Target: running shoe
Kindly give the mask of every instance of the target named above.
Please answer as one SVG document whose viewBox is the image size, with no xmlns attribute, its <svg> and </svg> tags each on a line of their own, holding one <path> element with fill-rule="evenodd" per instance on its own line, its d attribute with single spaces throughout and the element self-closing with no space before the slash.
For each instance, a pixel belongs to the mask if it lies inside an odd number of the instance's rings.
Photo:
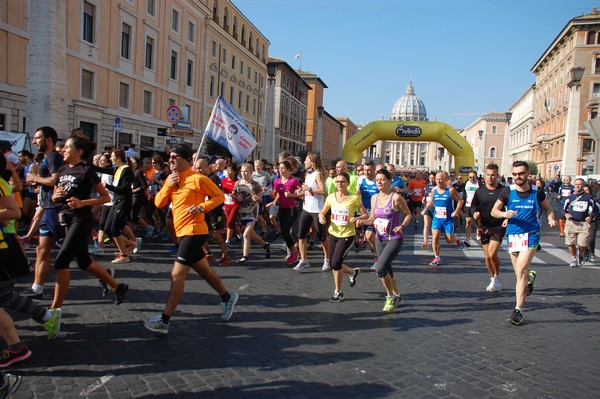
<svg viewBox="0 0 600 399">
<path fill-rule="evenodd" d="M 465 246 L 464 241 L 462 241 L 459 239 L 456 240 L 456 245 L 457 245 L 460 250 L 461 248 L 461 250 L 465 248 Z"/>
<path fill-rule="evenodd" d="M 47 331 L 48 335 L 48 340 L 51 341 L 55 339 L 58 335 L 60 331 L 61 313 L 61 308 L 56 308 L 54 309 L 50 309 L 52 316 L 49 320 L 43 323 L 43 328 Z"/>
<path fill-rule="evenodd" d="M 512 324 L 517 326 L 523 323 L 523 318 L 522 314 L 518 309 L 514 309 L 512 313 L 508 319 L 506 320 L 508 321 Z"/>
<path fill-rule="evenodd" d="M 497 275 L 495 279 L 494 288 L 495 291 L 501 291 L 502 289 L 502 277 L 499 275 Z"/>
<path fill-rule="evenodd" d="M 15 352 L 9 348 L 4 349 L 0 355 L 0 368 L 7 367 L 16 362 L 27 359 L 31 355 L 31 351 L 27 348 L 25 344 L 22 344 L 21 348 Z"/>
<path fill-rule="evenodd" d="M 0 384 L 0 394 L 4 398 L 9 398 L 18 391 L 22 381 L 22 376 L 6 373 L 2 373 L 2 380 Z"/>
<path fill-rule="evenodd" d="M 310 263 L 307 261 L 300 260 L 298 264 L 293 268 L 293 270 L 300 271 L 310 267 Z"/>
<path fill-rule="evenodd" d="M 565 237 L 565 235 L 563 231 L 562 230 L 559 234 L 559 237 Z"/>
<path fill-rule="evenodd" d="M 170 250 L 169 248 L 168 254 L 171 255 L 177 255 L 178 253 L 179 247 L 177 246 L 173 246 Z"/>
<path fill-rule="evenodd" d="M 569 264 L 570 267 L 574 268 L 578 267 L 578 264 L 576 260 L 572 260 Z"/>
<path fill-rule="evenodd" d="M 244 257 L 240 258 L 237 262 L 239 264 L 243 266 L 247 265 L 248 261 L 246 257 Z"/>
<path fill-rule="evenodd" d="M 229 301 L 225 302 L 223 302 L 219 305 L 222 307 L 222 311 L 221 320 L 224 321 L 228 321 L 232 316 L 234 312 L 235 305 L 237 304 L 239 297 L 239 295 L 235 292 L 231 292 Z"/>
<path fill-rule="evenodd" d="M 334 291 L 334 293 L 332 297 L 329 300 L 330 303 L 338 303 L 343 301 L 344 300 L 343 291 Z"/>
<path fill-rule="evenodd" d="M 218 262 L 218 266 L 227 266 L 231 263 L 231 259 L 229 257 L 225 256 L 226 257 L 222 257 L 220 261 Z"/>
<path fill-rule="evenodd" d="M 19 292 L 19 295 L 22 296 L 30 297 L 31 299 L 38 300 L 42 300 L 43 298 L 43 291 L 39 293 L 35 291 L 30 287 Z"/>
<path fill-rule="evenodd" d="M 90 254 L 95 256 L 100 257 L 105 255 L 105 252 L 103 247 L 94 247 L 90 252 Z"/>
<path fill-rule="evenodd" d="M 386 313 L 392 312 L 394 310 L 399 307 L 401 300 L 401 296 L 396 296 L 390 297 L 386 296 L 386 300 L 383 308 L 383 312 Z"/>
<path fill-rule="evenodd" d="M 163 323 L 161 315 L 157 315 L 149 318 L 140 320 L 141 324 L 147 329 L 159 335 L 167 335 L 169 328 L 169 324 Z"/>
<path fill-rule="evenodd" d="M 324 259 L 323 265 L 322 267 L 322 271 L 324 272 L 329 271 L 331 270 L 331 266 L 329 261 L 328 259 Z"/>
<path fill-rule="evenodd" d="M 122 256 L 124 255 L 118 255 L 116 258 L 111 261 L 111 263 L 116 264 L 130 263 L 131 261 L 128 255 Z"/>
<path fill-rule="evenodd" d="M 143 240 L 141 237 L 138 237 L 135 242 L 135 245 L 133 250 L 133 254 L 138 254 L 141 249 Z"/>
<path fill-rule="evenodd" d="M 594 262 L 596 259 L 596 255 L 592 253 L 590 254 L 589 255 L 589 261 Z"/>
<path fill-rule="evenodd" d="M 357 279 L 357 275 L 358 276 L 360 272 L 360 268 L 353 268 L 354 273 L 349 278 L 350 281 L 349 285 L 350 287 L 354 287 L 356 283 Z"/>
<path fill-rule="evenodd" d="M 534 283 L 537 275 L 536 271 L 532 270 L 528 272 L 528 281 L 526 291 L 526 295 L 529 296 L 533 291 L 534 287 Z"/>
<path fill-rule="evenodd" d="M 271 255 L 270 248 L 270 244 L 269 242 L 265 242 L 265 244 L 263 248 L 264 250 L 265 258 L 268 259 L 269 259 Z"/>
<path fill-rule="evenodd" d="M 370 269 L 370 271 L 376 271 L 378 259 L 378 257 L 375 257 L 374 262 L 371 266 Z"/>
<path fill-rule="evenodd" d="M 107 283 L 101 280 L 99 280 L 99 282 L 103 290 L 102 293 L 102 297 L 106 297 L 110 292 L 110 289 Z M 108 268 L 107 271 L 110 275 L 110 276 L 114 278 L 115 272 L 115 270 L 111 268 Z"/>
<path fill-rule="evenodd" d="M 292 264 L 298 261 L 299 256 L 299 252 L 300 251 L 296 250 L 287 257 L 286 256 L 285 260 L 287 264 Z"/>
<path fill-rule="evenodd" d="M 432 261 L 429 264 L 429 266 L 437 266 L 441 264 L 441 259 L 438 257 L 434 257 Z"/>
<path fill-rule="evenodd" d="M 496 291 L 495 290 L 496 277 L 490 277 L 490 282 L 489 284 L 486 288 L 486 290 L 488 293 Z"/>
<path fill-rule="evenodd" d="M 463 245 L 466 247 L 471 247 L 471 245 L 468 239 L 463 241 Z"/>
<path fill-rule="evenodd" d="M 117 305 L 121 304 L 124 300 L 125 295 L 128 290 L 128 285 L 123 283 L 120 283 L 117 288 L 114 292 L 115 298 L 115 304 Z"/>
</svg>

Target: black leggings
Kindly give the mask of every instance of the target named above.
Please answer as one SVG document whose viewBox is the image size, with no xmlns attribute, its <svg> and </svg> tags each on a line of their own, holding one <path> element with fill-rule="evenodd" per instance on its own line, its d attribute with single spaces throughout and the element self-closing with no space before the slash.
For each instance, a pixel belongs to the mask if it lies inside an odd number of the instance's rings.
<svg viewBox="0 0 600 399">
<path fill-rule="evenodd" d="M 310 213 L 305 210 L 303 210 L 299 217 L 298 226 L 298 239 L 306 239 L 312 222 L 315 228 L 319 242 L 324 242 L 326 238 L 325 233 L 325 225 L 320 224 L 318 218 L 318 213 Z"/>
<path fill-rule="evenodd" d="M 291 234 L 291 230 L 296 220 L 298 215 L 297 208 L 281 208 L 280 206 L 278 216 L 281 229 L 281 234 L 285 241 L 287 247 L 290 248 L 296 244 Z"/>
<path fill-rule="evenodd" d="M 344 238 L 340 238 L 330 235 L 328 241 L 328 248 L 330 265 L 333 270 L 341 270 L 343 262 L 351 246 L 354 241 L 355 236 L 348 237 Z"/>
<path fill-rule="evenodd" d="M 117 202 L 112 206 L 110 210 L 104 226 L 104 230 L 108 236 L 112 238 L 121 236 L 123 228 L 126 226 L 129 215 L 130 215 L 132 206 L 131 201 L 125 199 Z"/>
<path fill-rule="evenodd" d="M 46 308 L 40 305 L 29 297 L 25 296 L 22 296 L 14 291 L 14 280 L 7 280 L 3 281 L 0 281 L 0 308 L 10 309 L 23 314 L 31 315 L 34 320 L 39 323 L 43 323 L 43 318 L 46 313 Z"/>
<path fill-rule="evenodd" d="M 137 223 L 138 220 L 143 216 L 142 213 L 142 208 L 147 205 L 148 201 L 148 200 L 145 196 L 141 195 L 134 195 L 132 199 L 133 203 L 132 204 L 131 221 Z"/>
<path fill-rule="evenodd" d="M 90 237 L 93 225 L 93 217 L 90 211 L 89 214 L 82 215 L 72 220 L 68 220 L 65 229 L 65 238 L 55 261 L 55 270 L 68 269 L 70 264 L 73 259 L 77 260 L 78 266 L 81 270 L 85 270 L 93 261 L 88 251 L 88 238 Z"/>
</svg>

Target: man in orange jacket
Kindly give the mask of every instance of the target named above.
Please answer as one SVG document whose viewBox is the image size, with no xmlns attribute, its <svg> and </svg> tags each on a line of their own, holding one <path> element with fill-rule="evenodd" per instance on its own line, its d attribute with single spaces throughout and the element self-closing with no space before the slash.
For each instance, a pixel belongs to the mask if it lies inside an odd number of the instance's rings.
<svg viewBox="0 0 600 399">
<path fill-rule="evenodd" d="M 172 205 L 175 232 L 180 241 L 178 253 L 171 274 L 172 281 L 167 303 L 162 314 L 141 320 L 142 324 L 149 330 L 161 335 L 167 335 L 169 327 L 169 322 L 184 292 L 185 280 L 191 268 L 213 288 L 221 298 L 222 316 L 222 321 L 228 321 L 232 315 L 238 299 L 238 294 L 234 292 L 229 293 L 218 275 L 210 268 L 203 247 L 208 237 L 208 227 L 205 221 L 205 213 L 215 208 L 224 202 L 224 194 L 209 178 L 196 172 L 191 169 L 193 151 L 187 144 L 177 144 L 170 150 L 169 165 L 172 172 L 155 198 L 155 205 L 159 208 L 166 206 L 170 201 Z"/>
</svg>

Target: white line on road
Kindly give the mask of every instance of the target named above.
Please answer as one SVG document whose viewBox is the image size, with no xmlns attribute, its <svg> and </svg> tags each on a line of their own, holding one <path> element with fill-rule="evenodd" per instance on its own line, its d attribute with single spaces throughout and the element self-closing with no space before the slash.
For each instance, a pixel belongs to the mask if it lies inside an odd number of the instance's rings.
<svg viewBox="0 0 600 399">
<path fill-rule="evenodd" d="M 114 376 L 113 374 L 109 374 L 102 377 L 94 383 L 92 384 L 87 388 L 82 391 L 79 396 L 86 397 L 101 387 L 113 378 Z"/>
</svg>

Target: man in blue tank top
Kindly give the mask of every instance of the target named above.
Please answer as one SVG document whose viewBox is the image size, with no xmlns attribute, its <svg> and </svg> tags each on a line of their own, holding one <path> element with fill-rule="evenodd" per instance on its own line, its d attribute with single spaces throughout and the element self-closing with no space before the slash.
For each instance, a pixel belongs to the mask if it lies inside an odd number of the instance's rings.
<svg viewBox="0 0 600 399">
<path fill-rule="evenodd" d="M 540 207 L 547 213 L 549 227 L 556 227 L 553 210 L 543 190 L 538 190 L 536 186 L 532 186 L 528 181 L 529 165 L 523 161 L 515 161 L 512 166 L 512 175 L 515 183 L 509 187 L 504 188 L 494 206 L 491 213 L 493 217 L 506 219 L 508 249 L 516 276 L 516 306 L 508 320 L 514 325 L 520 325 L 523 320 L 522 311 L 526 297 L 532 293 L 536 275 L 536 271 L 528 271 L 529 267 L 538 247 L 540 235 L 540 224 L 537 214 Z"/>
</svg>

